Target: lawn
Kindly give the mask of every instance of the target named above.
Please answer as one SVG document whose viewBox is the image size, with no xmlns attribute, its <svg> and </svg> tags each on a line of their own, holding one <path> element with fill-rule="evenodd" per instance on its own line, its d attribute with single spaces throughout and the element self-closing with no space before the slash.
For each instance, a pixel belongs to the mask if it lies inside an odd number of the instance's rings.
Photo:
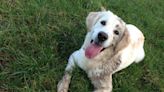
<svg viewBox="0 0 164 92">
<path fill-rule="evenodd" d="M 113 77 L 113 92 L 164 92 L 164 0 L 0 0 L 0 92 L 56 92 L 56 85 L 63 75 L 64 69 L 67 63 L 68 58 L 71 53 L 76 50 L 82 45 L 86 32 L 85 18 L 89 12 L 94 11 L 99 11 L 101 6 L 103 6 L 112 11 L 123 19 L 127 23 L 135 24 L 139 29 L 141 29 L 145 36 L 145 48 L 146 56 L 142 63 L 134 64 L 127 68 L 117 73 Z M 94 89 L 86 75 L 81 69 L 77 68 L 74 72 L 69 91 L 72 92 L 90 92 Z"/>
</svg>

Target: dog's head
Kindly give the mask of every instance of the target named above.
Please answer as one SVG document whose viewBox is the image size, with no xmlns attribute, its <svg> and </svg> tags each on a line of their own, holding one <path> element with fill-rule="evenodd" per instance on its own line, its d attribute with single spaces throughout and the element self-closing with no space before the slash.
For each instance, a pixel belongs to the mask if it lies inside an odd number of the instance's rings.
<svg viewBox="0 0 164 92">
<path fill-rule="evenodd" d="M 126 25 L 124 21 L 120 18 L 114 14 L 110 11 L 101 11 L 99 12 L 90 12 L 86 19 L 86 24 L 91 37 L 90 42 L 88 46 L 85 51 L 85 53 L 86 57 L 90 58 L 90 59 L 95 57 L 96 56 L 104 50 L 109 47 L 112 46 L 119 47 L 116 49 L 120 49 L 124 47 L 123 45 L 126 44 L 126 36 L 128 35 L 126 31 Z M 117 46 L 119 44 L 122 46 Z"/>
</svg>

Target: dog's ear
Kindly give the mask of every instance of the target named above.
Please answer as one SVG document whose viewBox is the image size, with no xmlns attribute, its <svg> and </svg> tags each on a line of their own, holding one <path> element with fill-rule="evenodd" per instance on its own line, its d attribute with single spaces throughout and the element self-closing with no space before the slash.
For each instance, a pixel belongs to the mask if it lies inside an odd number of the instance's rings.
<svg viewBox="0 0 164 92">
<path fill-rule="evenodd" d="M 125 29 L 121 39 L 117 44 L 115 50 L 116 53 L 122 50 L 128 46 L 130 42 L 130 35 L 127 28 L 125 26 Z"/>
<path fill-rule="evenodd" d="M 86 23 L 88 31 L 92 31 L 91 30 L 93 26 L 97 21 L 100 17 L 100 12 L 90 12 L 87 17 L 86 19 Z"/>
</svg>

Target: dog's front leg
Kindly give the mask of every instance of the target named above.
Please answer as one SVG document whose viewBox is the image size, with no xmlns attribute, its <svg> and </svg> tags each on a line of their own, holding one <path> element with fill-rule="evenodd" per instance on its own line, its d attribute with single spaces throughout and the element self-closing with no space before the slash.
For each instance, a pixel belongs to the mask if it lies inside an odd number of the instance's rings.
<svg viewBox="0 0 164 92">
<path fill-rule="evenodd" d="M 67 92 L 68 90 L 71 79 L 71 75 L 70 74 L 66 72 L 63 77 L 62 80 L 60 80 L 57 86 L 57 92 Z"/>
<path fill-rule="evenodd" d="M 68 61 L 67 67 L 66 67 L 64 76 L 63 76 L 62 80 L 60 80 L 57 86 L 57 92 L 68 92 L 69 85 L 71 80 L 71 77 L 73 69 L 75 66 L 74 52 L 70 57 Z"/>
<path fill-rule="evenodd" d="M 93 92 L 112 92 L 112 74 L 108 74 L 110 75 L 106 75 L 99 77 L 101 78 L 96 77 L 98 78 L 91 79 L 92 82 L 95 88 L 95 91 Z"/>
</svg>

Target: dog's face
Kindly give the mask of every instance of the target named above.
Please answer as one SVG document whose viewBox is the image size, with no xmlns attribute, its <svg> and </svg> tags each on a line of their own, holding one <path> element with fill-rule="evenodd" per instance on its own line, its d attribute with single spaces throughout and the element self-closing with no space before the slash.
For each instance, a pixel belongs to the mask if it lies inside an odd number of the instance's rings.
<svg viewBox="0 0 164 92">
<path fill-rule="evenodd" d="M 87 28 L 88 26 L 88 31 L 89 31 L 91 35 L 90 34 L 91 38 L 90 43 L 86 49 L 85 53 L 86 57 L 91 58 L 89 59 L 93 58 L 103 51 L 105 49 L 111 46 L 115 46 L 122 38 L 124 34 L 125 29 L 126 27 L 125 28 L 125 23 L 118 17 L 111 12 L 109 11 L 103 11 L 101 12 L 91 12 L 88 16 L 86 20 Z"/>
</svg>

